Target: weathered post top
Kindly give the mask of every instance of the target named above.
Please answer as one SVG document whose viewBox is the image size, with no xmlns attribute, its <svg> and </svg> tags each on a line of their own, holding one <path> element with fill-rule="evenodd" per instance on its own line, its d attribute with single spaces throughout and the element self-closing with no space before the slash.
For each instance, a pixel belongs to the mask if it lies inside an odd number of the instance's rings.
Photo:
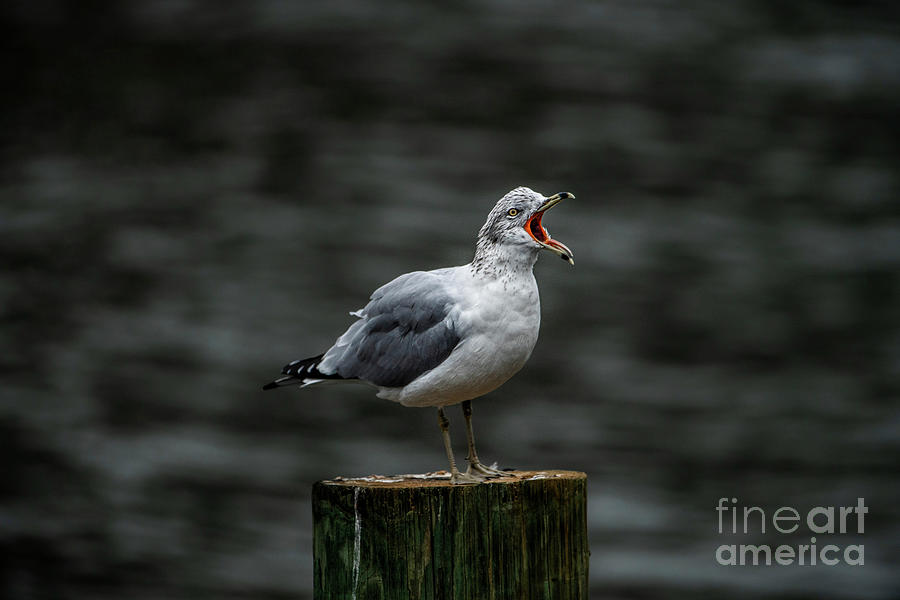
<svg viewBox="0 0 900 600">
<path fill-rule="evenodd" d="M 589 551 L 586 527 L 586 475 L 578 471 L 512 471 L 510 477 L 494 479 L 472 486 L 451 486 L 447 474 L 377 476 L 319 481 L 313 487 L 315 599 L 355 598 L 468 599 L 563 599 L 586 598 Z"/>
<path fill-rule="evenodd" d="M 318 481 L 315 485 L 332 485 L 368 487 L 399 487 L 403 488 L 422 487 L 444 487 L 458 489 L 465 489 L 471 486 L 458 486 L 450 483 L 449 474 L 445 471 L 438 471 L 434 473 L 394 475 L 386 476 L 378 475 L 352 478 L 336 477 L 335 479 Z M 542 470 L 538 471 L 507 471 L 509 477 L 498 478 L 485 480 L 481 485 L 514 484 L 529 481 L 548 479 L 561 479 L 586 480 L 586 474 L 578 471 L 556 470 Z"/>
</svg>

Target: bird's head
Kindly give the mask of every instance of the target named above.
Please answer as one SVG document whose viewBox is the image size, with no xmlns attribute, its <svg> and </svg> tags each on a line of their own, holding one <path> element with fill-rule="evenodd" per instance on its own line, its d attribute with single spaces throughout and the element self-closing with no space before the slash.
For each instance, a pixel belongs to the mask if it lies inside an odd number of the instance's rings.
<svg viewBox="0 0 900 600">
<path fill-rule="evenodd" d="M 542 226 L 541 219 L 546 211 L 564 199 L 574 198 L 573 194 L 564 192 L 545 197 L 527 187 L 518 187 L 509 192 L 499 200 L 490 213 L 479 233 L 479 245 L 486 244 L 497 246 L 519 247 L 523 250 L 531 250 L 533 254 L 542 249 L 549 250 L 574 265 L 573 253 L 569 248 L 560 242 L 551 238 L 548 231 Z"/>
</svg>

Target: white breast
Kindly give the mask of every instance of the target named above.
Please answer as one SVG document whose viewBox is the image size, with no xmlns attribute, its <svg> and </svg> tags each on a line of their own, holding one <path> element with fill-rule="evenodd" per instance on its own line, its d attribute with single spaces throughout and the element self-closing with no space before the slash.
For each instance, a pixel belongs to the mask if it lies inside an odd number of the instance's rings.
<svg viewBox="0 0 900 600">
<path fill-rule="evenodd" d="M 488 279 L 463 268 L 456 273 L 458 288 L 460 292 L 459 309 L 453 316 L 463 340 L 442 364 L 402 388 L 382 388 L 378 395 L 411 406 L 443 406 L 478 397 L 496 389 L 522 368 L 530 356 L 538 336 L 540 323 L 540 305 L 537 285 L 530 269 L 507 278 Z"/>
</svg>

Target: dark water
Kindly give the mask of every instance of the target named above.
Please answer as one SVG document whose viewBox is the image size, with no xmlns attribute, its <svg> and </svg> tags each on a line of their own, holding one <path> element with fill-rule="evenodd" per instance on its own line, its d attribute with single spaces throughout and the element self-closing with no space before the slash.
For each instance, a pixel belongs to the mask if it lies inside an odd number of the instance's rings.
<svg viewBox="0 0 900 600">
<path fill-rule="evenodd" d="M 496 198 L 517 185 L 577 194 L 545 219 L 550 231 L 576 251 L 575 269 L 547 255 L 536 266 L 543 302 L 543 333 L 530 363 L 514 380 L 475 405 L 481 457 L 508 467 L 580 469 L 590 474 L 591 585 L 595 598 L 893 598 L 900 594 L 900 491 L 897 480 L 900 452 L 900 237 L 898 107 L 900 92 L 900 26 L 890 4 L 732 2 L 464 3 L 442 10 L 416 3 L 303 5 L 272 0 L 233 7 L 211 2 L 49 2 L 5 4 L 0 207 L 0 368 L 3 374 L 0 437 L 5 474 L 0 485 L 0 584 L 5 598 L 309 598 L 311 593 L 310 484 L 335 475 L 418 472 L 445 466 L 433 410 L 402 409 L 354 385 L 263 394 L 258 388 L 288 361 L 326 349 L 375 287 L 399 273 L 468 262 L 476 232 Z M 807 544 L 811 533 L 719 536 L 715 506 L 722 496 L 767 509 L 867 504 L 864 534 L 826 536 L 837 545 L 865 544 L 865 566 L 719 566 L 714 553 L 721 543 Z"/>
</svg>

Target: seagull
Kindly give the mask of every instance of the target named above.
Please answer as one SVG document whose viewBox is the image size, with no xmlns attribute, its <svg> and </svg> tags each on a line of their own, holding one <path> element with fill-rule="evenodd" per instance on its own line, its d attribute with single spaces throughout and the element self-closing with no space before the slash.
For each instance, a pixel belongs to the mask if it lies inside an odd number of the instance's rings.
<svg viewBox="0 0 900 600">
<path fill-rule="evenodd" d="M 471 401 L 498 388 L 522 368 L 530 356 L 538 338 L 540 321 L 540 300 L 532 269 L 541 250 L 548 250 L 574 266 L 573 253 L 567 246 L 552 238 L 541 222 L 544 213 L 563 200 L 575 197 L 567 191 L 546 197 L 526 187 L 517 187 L 497 201 L 479 232 L 473 261 L 465 265 L 403 274 L 374 291 L 365 307 L 349 314 L 357 318 L 328 351 L 317 356 L 293 361 L 283 368 L 281 377 L 263 386 L 264 390 L 287 386 L 305 387 L 329 381 L 360 381 L 378 388 L 377 396 L 411 407 L 436 407 L 452 484 L 472 484 L 511 474 L 483 464 L 476 453 L 473 430 Z M 461 403 L 468 440 L 467 471 L 460 472 L 454 459 L 444 407 Z"/>
</svg>

